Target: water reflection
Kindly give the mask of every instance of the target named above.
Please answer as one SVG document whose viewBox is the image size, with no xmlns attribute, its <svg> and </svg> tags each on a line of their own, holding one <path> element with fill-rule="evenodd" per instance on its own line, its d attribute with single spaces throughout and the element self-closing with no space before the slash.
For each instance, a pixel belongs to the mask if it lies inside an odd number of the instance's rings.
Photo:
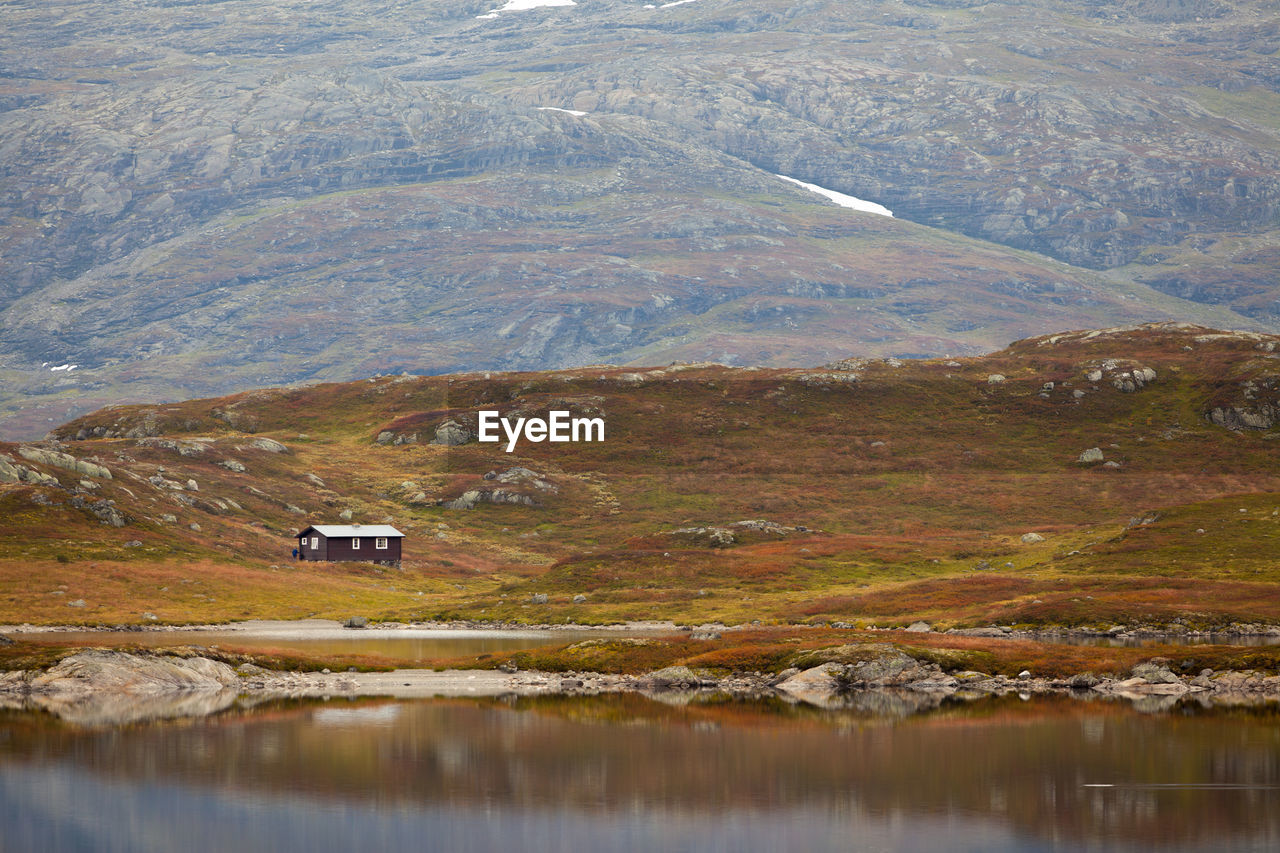
<svg viewBox="0 0 1280 853">
<path fill-rule="evenodd" d="M 788 705 L 780 701 L 740 702 L 714 698 L 676 706 L 632 695 L 470 701 L 270 703 L 202 719 L 87 730 L 30 711 L 0 714 L 0 849 L 123 850 L 335 850 L 339 849 L 594 850 L 970 849 L 1259 850 L 1280 848 L 1280 718 L 1273 707 L 1209 711 L 1187 704 L 1159 716 L 1139 714 L 1125 704 L 1011 697 L 974 703 L 945 702 L 934 711 L 905 719 Z"/>
</svg>

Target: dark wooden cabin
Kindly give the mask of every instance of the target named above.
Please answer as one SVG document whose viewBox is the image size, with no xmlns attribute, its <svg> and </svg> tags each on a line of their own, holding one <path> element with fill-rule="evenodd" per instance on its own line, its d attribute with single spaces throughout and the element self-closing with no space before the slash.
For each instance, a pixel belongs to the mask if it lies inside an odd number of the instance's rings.
<svg viewBox="0 0 1280 853">
<path fill-rule="evenodd" d="M 313 561 L 356 561 L 398 565 L 401 559 L 403 534 L 390 525 L 358 525 L 311 525 L 298 533 L 298 559 Z"/>
</svg>

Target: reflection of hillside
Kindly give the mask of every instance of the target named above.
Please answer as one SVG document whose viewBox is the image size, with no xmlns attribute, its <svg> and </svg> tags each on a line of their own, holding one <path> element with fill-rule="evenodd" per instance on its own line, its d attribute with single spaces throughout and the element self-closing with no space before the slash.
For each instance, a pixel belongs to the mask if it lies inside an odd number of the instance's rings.
<svg viewBox="0 0 1280 853">
<path fill-rule="evenodd" d="M 1049 838 L 1090 840 L 1128 838 L 1159 845 L 1217 839 L 1280 837 L 1280 814 L 1261 807 L 1262 791 L 1151 789 L 1142 785 L 1221 784 L 1280 785 L 1280 731 L 1273 712 L 1144 716 L 1117 705 L 1079 705 L 1064 701 L 1002 701 L 944 708 L 940 713 L 893 723 L 766 703 L 666 706 L 631 695 L 587 699 L 525 699 L 512 703 L 429 702 L 400 704 L 393 713 L 377 702 L 265 707 L 194 722 L 105 731 L 76 731 L 25 715 L 8 718 L 0 753 L 8 761 L 65 759 L 110 776 L 262 793 L 297 794 L 415 808 L 563 809 L 605 817 L 637 808 L 696 815 L 751 810 L 782 814 L 801 810 L 865 816 L 966 814 L 1009 823 L 1018 831 Z M 1085 783 L 1115 783 L 1112 789 L 1084 788 Z"/>
</svg>

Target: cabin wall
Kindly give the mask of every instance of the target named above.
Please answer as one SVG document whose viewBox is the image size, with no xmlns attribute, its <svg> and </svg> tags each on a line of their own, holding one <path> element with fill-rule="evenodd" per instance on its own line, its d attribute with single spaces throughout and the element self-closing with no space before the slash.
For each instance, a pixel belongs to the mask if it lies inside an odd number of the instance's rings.
<svg viewBox="0 0 1280 853">
<path fill-rule="evenodd" d="M 311 537 L 301 538 L 298 540 L 300 544 L 299 549 L 299 559 L 303 560 L 324 561 L 330 559 L 327 555 L 327 542 L 326 537 L 315 534 L 318 541 L 318 547 L 313 550 L 310 546 Z"/>
<path fill-rule="evenodd" d="M 303 560 L 318 561 L 346 561 L 381 562 L 401 560 L 403 538 L 388 537 L 388 548 L 379 550 L 375 546 L 377 537 L 360 537 L 361 545 L 358 549 L 352 548 L 352 537 L 326 537 L 315 533 L 319 546 L 313 550 L 310 546 L 311 536 L 300 539 L 299 558 Z"/>
<path fill-rule="evenodd" d="M 335 561 L 393 561 L 401 559 L 401 539 L 393 537 L 388 539 L 388 548 L 380 550 L 375 548 L 375 537 L 360 537 L 360 548 L 356 549 L 352 548 L 352 539 L 348 537 L 335 537 L 327 540 L 328 544 L 326 560 Z"/>
</svg>

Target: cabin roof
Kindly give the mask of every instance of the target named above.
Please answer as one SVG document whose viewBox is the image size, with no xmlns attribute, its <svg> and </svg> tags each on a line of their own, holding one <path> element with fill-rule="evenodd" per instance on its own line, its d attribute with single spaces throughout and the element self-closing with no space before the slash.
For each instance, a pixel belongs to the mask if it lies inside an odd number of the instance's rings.
<svg viewBox="0 0 1280 853">
<path fill-rule="evenodd" d="M 390 525 L 380 524 L 376 525 L 312 525 L 299 532 L 295 538 L 303 537 L 313 530 L 327 538 L 358 537 L 366 537 L 403 538 L 405 535 Z"/>
</svg>

